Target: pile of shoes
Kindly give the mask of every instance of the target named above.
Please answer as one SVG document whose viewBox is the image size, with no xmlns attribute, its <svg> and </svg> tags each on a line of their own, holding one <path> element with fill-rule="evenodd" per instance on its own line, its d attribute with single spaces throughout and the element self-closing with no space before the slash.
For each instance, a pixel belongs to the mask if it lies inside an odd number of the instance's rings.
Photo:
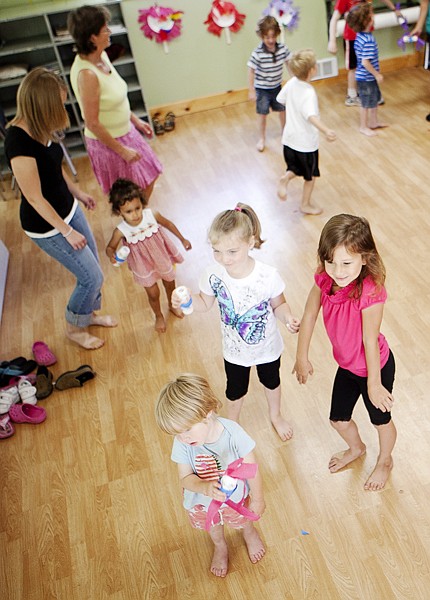
<svg viewBox="0 0 430 600">
<path fill-rule="evenodd" d="M 175 128 L 175 121 L 176 117 L 173 112 L 170 111 L 166 113 L 163 124 L 160 113 L 155 113 L 152 119 L 155 135 L 159 136 L 164 134 L 166 132 L 173 131 Z"/>
<path fill-rule="evenodd" d="M 46 420 L 46 410 L 37 405 L 37 401 L 47 398 L 52 392 L 54 388 L 61 391 L 74 387 L 82 387 L 84 383 L 94 378 L 95 373 L 90 365 L 83 365 L 72 371 L 67 371 L 61 374 L 54 383 L 53 373 L 46 368 L 57 362 L 57 358 L 43 341 L 38 341 L 33 344 L 32 350 L 35 360 L 28 360 L 23 357 L 18 357 L 8 361 L 0 362 L 0 440 L 10 437 L 16 432 L 12 423 L 24 423 L 39 424 Z M 32 373 L 37 368 L 36 374 Z"/>
</svg>

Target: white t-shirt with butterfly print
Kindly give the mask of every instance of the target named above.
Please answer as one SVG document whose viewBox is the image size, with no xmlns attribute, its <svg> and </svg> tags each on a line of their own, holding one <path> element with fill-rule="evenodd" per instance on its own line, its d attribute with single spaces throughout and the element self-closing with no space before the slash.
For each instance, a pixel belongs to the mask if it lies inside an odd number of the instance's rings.
<svg viewBox="0 0 430 600">
<path fill-rule="evenodd" d="M 171 458 L 174 463 L 190 465 L 196 475 L 205 480 L 217 480 L 222 476 L 229 465 L 239 458 L 243 458 L 255 449 L 255 442 L 243 429 L 238 423 L 221 417 L 216 417 L 223 426 L 223 431 L 217 441 L 199 446 L 190 446 L 180 441 L 175 437 L 172 449 Z M 184 507 L 189 510 L 200 503 L 207 508 L 212 500 L 212 498 L 199 493 L 184 489 Z M 229 499 L 235 502 L 240 502 L 244 496 L 248 496 L 249 488 L 247 483 L 237 480 L 238 486 Z"/>
<path fill-rule="evenodd" d="M 265 264 L 259 261 L 255 261 L 254 269 L 247 277 L 239 279 L 230 277 L 224 267 L 220 264 L 216 264 L 206 269 L 199 282 L 200 289 L 204 294 L 216 297 L 220 311 L 223 340 L 223 351 L 224 359 L 230 363 L 242 366 L 253 366 L 267 363 L 277 360 L 283 351 L 284 345 L 270 301 L 283 293 L 285 286 L 276 268 Z"/>
</svg>

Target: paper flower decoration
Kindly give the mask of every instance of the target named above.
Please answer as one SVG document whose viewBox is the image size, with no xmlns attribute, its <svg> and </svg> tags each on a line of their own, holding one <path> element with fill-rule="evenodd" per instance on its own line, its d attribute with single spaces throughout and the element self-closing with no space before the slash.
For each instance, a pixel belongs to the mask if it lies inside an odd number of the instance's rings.
<svg viewBox="0 0 430 600">
<path fill-rule="evenodd" d="M 215 35 L 220 36 L 223 29 L 225 31 L 227 43 L 231 43 L 230 31 L 235 33 L 239 31 L 243 25 L 246 17 L 244 14 L 240 14 L 233 3 L 220 0 L 216 0 L 212 3 L 212 7 L 207 19 L 204 23 L 207 27 L 209 32 Z"/>
<path fill-rule="evenodd" d="M 275 17 L 281 29 L 281 42 L 284 43 L 284 28 L 287 28 L 290 32 L 298 26 L 299 16 L 299 8 L 294 6 L 292 0 L 271 0 L 269 6 L 263 11 L 263 15 Z"/>
<path fill-rule="evenodd" d="M 173 10 L 171 8 L 155 5 L 147 9 L 143 9 L 139 10 L 138 22 L 142 24 L 140 27 L 146 37 L 159 43 L 162 43 L 166 53 L 169 53 L 168 42 L 180 35 L 182 26 L 181 19 L 184 11 Z"/>
</svg>

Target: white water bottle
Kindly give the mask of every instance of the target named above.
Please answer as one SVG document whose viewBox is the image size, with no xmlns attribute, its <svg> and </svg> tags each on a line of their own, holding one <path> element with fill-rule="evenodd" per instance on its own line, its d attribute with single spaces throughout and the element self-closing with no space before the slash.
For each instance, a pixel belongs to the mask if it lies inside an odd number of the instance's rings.
<svg viewBox="0 0 430 600">
<path fill-rule="evenodd" d="M 177 288 L 176 287 L 175 291 L 181 302 L 180 307 L 184 315 L 189 315 L 193 313 L 192 297 L 189 293 L 187 288 L 185 286 L 181 286 Z"/>
<path fill-rule="evenodd" d="M 227 475 L 223 475 L 220 479 L 220 485 L 221 483 L 220 491 L 224 492 L 228 498 L 230 497 L 232 493 L 236 490 L 238 484 L 236 479 L 231 477 Z"/>
<path fill-rule="evenodd" d="M 130 249 L 126 246 L 121 246 L 116 252 L 114 257 L 116 261 L 116 263 L 112 266 L 118 267 L 126 261 L 129 255 L 130 251 Z"/>
</svg>

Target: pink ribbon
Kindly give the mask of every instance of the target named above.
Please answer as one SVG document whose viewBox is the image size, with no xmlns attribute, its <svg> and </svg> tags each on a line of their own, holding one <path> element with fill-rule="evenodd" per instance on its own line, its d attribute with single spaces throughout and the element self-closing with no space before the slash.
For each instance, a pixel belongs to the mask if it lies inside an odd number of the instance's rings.
<svg viewBox="0 0 430 600">
<path fill-rule="evenodd" d="M 244 495 L 240 502 L 236 503 L 228 499 L 224 502 L 216 500 L 212 500 L 208 508 L 205 525 L 205 529 L 209 531 L 212 525 L 219 523 L 219 515 L 217 521 L 215 518 L 221 505 L 226 504 L 251 521 L 257 521 L 260 517 L 260 516 L 246 508 L 243 504 L 245 497 L 245 490 Z M 243 481 L 254 478 L 258 469 L 258 465 L 254 463 L 244 463 L 243 458 L 239 458 L 228 466 L 224 474 Z"/>
</svg>

